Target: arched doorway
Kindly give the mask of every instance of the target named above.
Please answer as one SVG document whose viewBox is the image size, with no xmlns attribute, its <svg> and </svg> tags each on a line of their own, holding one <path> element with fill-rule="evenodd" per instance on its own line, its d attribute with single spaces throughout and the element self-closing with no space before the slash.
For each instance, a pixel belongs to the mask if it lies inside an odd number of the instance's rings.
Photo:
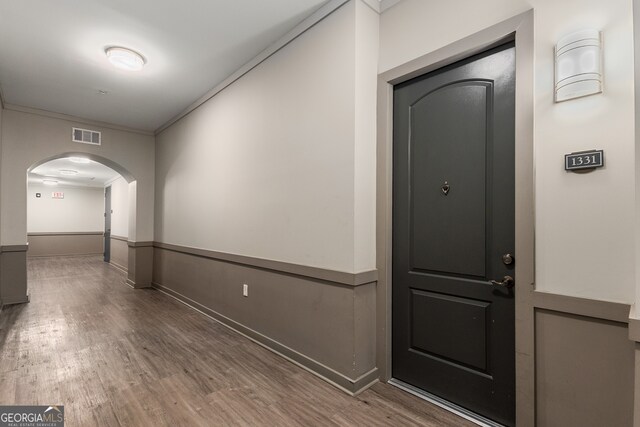
<svg viewBox="0 0 640 427">
<path fill-rule="evenodd" d="M 27 175 L 43 165 L 61 159 L 74 159 L 78 161 L 82 159 L 100 164 L 114 171 L 126 181 L 128 202 L 127 235 L 112 237 L 110 228 L 105 230 L 105 252 L 109 253 L 112 245 L 122 246 L 124 241 L 126 254 L 121 257 L 126 258 L 127 284 L 135 288 L 149 287 L 151 283 L 152 251 L 152 242 L 137 242 L 134 237 L 135 229 L 138 220 L 137 215 L 139 211 L 135 208 L 138 204 L 137 181 L 135 176 L 128 170 L 118 163 L 110 159 L 93 153 L 73 152 L 64 152 L 41 160 L 34 163 L 27 169 Z M 122 261 L 119 266 L 123 268 Z M 106 261 L 111 261 L 107 257 Z"/>
<path fill-rule="evenodd" d="M 67 167 L 62 171 L 78 173 L 76 169 L 82 169 L 82 163 L 101 165 L 103 169 L 112 171 L 117 178 L 122 180 L 126 190 L 127 205 L 126 234 L 112 238 L 109 227 L 100 232 L 100 240 L 106 254 L 110 253 L 113 240 L 117 240 L 119 259 L 124 261 L 112 264 L 127 272 L 126 283 L 135 288 L 150 287 L 152 254 L 152 245 L 136 242 L 134 235 L 137 218 L 137 182 L 135 176 L 124 167 L 109 159 L 95 154 L 79 152 L 63 152 L 40 160 L 30 165 L 26 171 L 27 195 L 39 198 L 49 198 L 64 198 L 64 191 L 54 191 L 47 193 L 36 187 L 30 192 L 29 187 L 38 176 L 44 186 L 53 182 L 57 185 L 59 181 L 67 183 L 58 190 L 71 189 L 68 183 L 74 181 L 71 177 L 53 173 L 35 174 L 34 171 L 51 170 L 51 166 L 58 169 L 66 161 L 73 161 L 78 163 L 77 167 Z M 80 239 L 80 236 L 96 238 L 98 233 L 62 232 L 40 233 L 27 233 L 26 245 L 12 245 L 2 246 L 2 278 L 11 282 L 11 293 L 3 293 L 3 304 L 29 302 L 29 292 L 26 271 L 26 259 L 29 252 L 29 245 L 38 242 L 37 256 L 43 256 L 42 247 L 50 249 L 56 245 L 63 252 L 50 255 L 74 255 L 74 253 L 64 253 L 64 247 L 68 248 L 78 244 L 86 247 L 90 239 Z M 103 192 L 107 187 L 109 192 L 115 179 L 99 188 Z M 107 218 L 107 212 L 103 203 L 100 208 Z M 44 236 L 58 238 L 56 239 L 43 239 Z M 50 241 L 43 245 L 42 240 Z M 147 253 L 142 256 L 145 247 Z M 95 251 L 95 243 L 91 250 Z M 53 185 L 50 190 L 56 190 Z M 25 216 L 30 210 L 26 209 Z M 104 261 L 111 261 L 108 257 Z M 74 239 L 69 238 L 72 234 Z"/>
<path fill-rule="evenodd" d="M 47 161 L 66 156 L 84 156 L 108 166 L 120 173 L 128 182 L 131 204 L 127 249 L 129 261 L 128 282 L 132 287 L 149 287 L 151 283 L 153 255 L 155 175 L 155 142 L 153 133 L 115 127 L 101 123 L 85 121 L 71 117 L 32 111 L 5 110 L 3 114 L 2 133 L 2 155 L 0 159 L 0 299 L 4 305 L 28 302 L 27 275 L 27 171 Z M 102 133 L 101 145 L 82 144 L 72 141 L 73 127 L 88 128 Z"/>
<path fill-rule="evenodd" d="M 104 261 L 129 273 L 129 259 L 135 267 L 136 247 L 129 234 L 130 224 L 136 225 L 136 180 L 133 174 L 116 162 L 95 154 L 72 152 L 66 152 L 37 161 L 27 169 L 27 184 L 28 190 L 27 219 L 28 257 L 103 254 Z M 136 287 L 135 268 L 126 283 Z M 74 200 L 65 200 L 65 190 Z M 112 226 L 116 226 L 116 232 L 112 234 Z M 114 204 L 118 205 L 114 215 Z M 129 203 L 134 207 L 129 209 Z"/>
<path fill-rule="evenodd" d="M 107 158 L 95 154 L 83 152 L 65 152 L 41 160 L 34 163 L 27 169 L 27 173 L 31 172 L 39 166 L 57 159 L 68 158 L 86 159 L 106 166 L 120 174 L 129 184 L 137 180 L 132 173 L 122 166 L 114 161 Z"/>
<path fill-rule="evenodd" d="M 28 184 L 27 217 L 28 258 L 63 256 L 84 256 L 102 254 L 104 261 L 126 272 L 128 268 L 129 223 L 136 218 L 129 218 L 129 183 L 135 181 L 129 172 L 120 167 L 121 173 L 106 165 L 104 159 L 91 160 L 88 155 L 72 155 L 38 162 L 28 169 L 27 180 Z"/>
</svg>

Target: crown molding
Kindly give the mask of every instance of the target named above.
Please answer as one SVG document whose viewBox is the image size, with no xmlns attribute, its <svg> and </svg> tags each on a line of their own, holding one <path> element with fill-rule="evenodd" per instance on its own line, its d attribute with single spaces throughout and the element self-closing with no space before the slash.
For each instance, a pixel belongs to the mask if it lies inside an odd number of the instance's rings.
<svg viewBox="0 0 640 427">
<path fill-rule="evenodd" d="M 403 0 L 380 0 L 380 8 L 379 12 L 382 13 L 399 3 L 399 2 Z"/>
<path fill-rule="evenodd" d="M 381 13 L 381 1 L 379 0 L 361 0 L 364 4 L 371 8 L 374 11 L 379 14 Z"/>
</svg>

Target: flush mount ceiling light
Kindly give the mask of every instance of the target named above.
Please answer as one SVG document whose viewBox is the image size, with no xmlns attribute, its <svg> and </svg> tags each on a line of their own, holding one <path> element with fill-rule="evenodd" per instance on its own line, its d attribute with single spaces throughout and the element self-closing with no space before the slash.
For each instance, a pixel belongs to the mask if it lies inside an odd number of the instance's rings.
<svg viewBox="0 0 640 427">
<path fill-rule="evenodd" d="M 113 66 L 119 69 L 130 71 L 140 71 L 144 66 L 146 61 L 142 55 L 132 50 L 122 47 L 107 47 L 105 50 L 106 56 Z"/>
<path fill-rule="evenodd" d="M 74 170 L 66 169 L 64 169 L 59 171 L 61 175 L 70 176 L 74 176 L 78 174 L 78 171 Z"/>
<path fill-rule="evenodd" d="M 92 161 L 90 159 L 81 157 L 71 157 L 68 159 L 72 162 L 80 164 L 88 164 Z"/>
<path fill-rule="evenodd" d="M 49 179 L 43 179 L 42 181 L 44 185 L 53 186 L 59 185 L 57 180 Z"/>
</svg>

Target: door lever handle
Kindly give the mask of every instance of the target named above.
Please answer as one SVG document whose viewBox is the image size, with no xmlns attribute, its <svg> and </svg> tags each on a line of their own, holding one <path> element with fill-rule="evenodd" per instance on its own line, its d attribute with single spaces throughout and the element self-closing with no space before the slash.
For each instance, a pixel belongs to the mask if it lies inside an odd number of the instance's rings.
<svg viewBox="0 0 640 427">
<path fill-rule="evenodd" d="M 513 278 L 513 277 L 507 275 L 503 277 L 502 281 L 491 280 L 490 282 L 492 285 L 504 287 L 508 289 L 514 288 L 515 282 Z"/>
</svg>

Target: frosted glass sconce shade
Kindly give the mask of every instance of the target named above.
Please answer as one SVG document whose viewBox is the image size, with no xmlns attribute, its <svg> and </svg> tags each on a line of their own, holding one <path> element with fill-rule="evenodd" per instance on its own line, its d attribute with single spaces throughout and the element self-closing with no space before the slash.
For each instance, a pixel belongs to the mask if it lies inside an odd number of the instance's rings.
<svg viewBox="0 0 640 427">
<path fill-rule="evenodd" d="M 596 30 L 583 30 L 564 37 L 557 43 L 555 51 L 555 101 L 559 102 L 602 92 L 602 74 L 601 33 Z"/>
</svg>

